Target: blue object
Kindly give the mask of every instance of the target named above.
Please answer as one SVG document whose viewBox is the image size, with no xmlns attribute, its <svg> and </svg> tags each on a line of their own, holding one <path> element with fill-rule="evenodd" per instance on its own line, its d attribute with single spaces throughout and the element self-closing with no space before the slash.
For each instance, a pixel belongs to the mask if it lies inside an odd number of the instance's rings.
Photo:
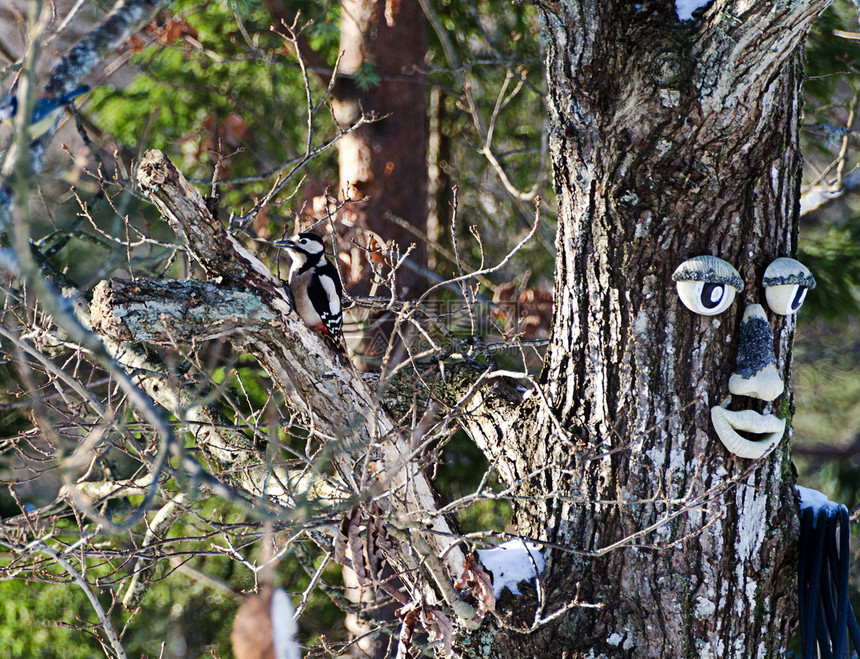
<svg viewBox="0 0 860 659">
<path fill-rule="evenodd" d="M 88 86 L 81 86 L 58 98 L 44 97 L 37 99 L 33 110 L 33 114 L 29 130 L 30 139 L 36 139 L 44 134 L 50 128 L 60 111 L 76 97 L 90 90 Z M 17 114 L 18 106 L 17 96 L 12 91 L 0 104 L 0 121 L 11 119 Z"/>
<path fill-rule="evenodd" d="M 855 651 L 860 651 L 860 630 L 850 602 L 848 590 L 850 553 L 849 546 L 849 515 L 846 507 L 829 501 L 818 492 L 798 487 L 801 497 L 801 524 L 799 570 L 798 579 L 800 628 L 803 659 L 840 659 L 846 656 L 849 636 Z"/>
</svg>

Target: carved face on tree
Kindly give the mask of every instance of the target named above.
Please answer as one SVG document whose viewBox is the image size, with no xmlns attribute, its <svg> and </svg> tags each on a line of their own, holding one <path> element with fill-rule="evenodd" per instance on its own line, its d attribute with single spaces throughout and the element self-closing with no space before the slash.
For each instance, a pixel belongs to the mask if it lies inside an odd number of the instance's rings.
<svg viewBox="0 0 860 659">
<path fill-rule="evenodd" d="M 743 315 L 739 332 L 736 370 L 729 378 L 728 387 L 730 394 L 772 402 L 784 392 L 784 383 L 776 367 L 772 333 L 765 308 L 759 303 L 748 303 Z M 738 293 L 744 290 L 744 284 L 737 270 L 727 262 L 713 256 L 699 256 L 686 260 L 675 271 L 673 276 L 681 302 L 693 312 L 705 316 L 717 315 L 728 309 Z M 742 458 L 758 459 L 774 447 L 784 435 L 786 420 L 771 413 L 762 414 L 752 409 L 728 410 L 729 399 L 711 408 L 711 420 L 718 437 L 730 452 Z M 777 258 L 766 268 L 762 282 L 768 307 L 773 313 L 784 316 L 795 314 L 802 305 L 809 290 L 815 287 L 815 281 L 809 270 L 798 261 L 788 258 Z"/>
</svg>

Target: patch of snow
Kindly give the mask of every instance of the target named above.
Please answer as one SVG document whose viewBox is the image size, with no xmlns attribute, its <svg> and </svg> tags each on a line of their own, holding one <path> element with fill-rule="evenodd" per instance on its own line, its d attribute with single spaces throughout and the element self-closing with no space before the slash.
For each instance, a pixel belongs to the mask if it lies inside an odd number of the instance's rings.
<svg viewBox="0 0 860 659">
<path fill-rule="evenodd" d="M 525 543 L 520 540 L 512 540 L 492 549 L 478 550 L 479 559 L 482 565 L 493 574 L 494 595 L 499 598 L 503 589 L 507 587 L 514 595 L 521 595 L 517 585 L 522 581 L 528 581 L 541 575 L 545 566 L 545 560 L 538 547 L 531 543 Z"/>
<path fill-rule="evenodd" d="M 679 19 L 683 21 L 692 19 L 692 15 L 695 10 L 708 4 L 709 0 L 675 0 L 676 11 Z"/>
<path fill-rule="evenodd" d="M 636 335 L 643 338 L 649 338 L 649 331 L 650 324 L 648 316 L 643 309 L 640 308 L 633 325 L 633 330 Z"/>
<path fill-rule="evenodd" d="M 272 638 L 275 659 L 301 659 L 300 647 L 295 637 L 298 631 L 298 627 L 294 618 L 295 614 L 289 595 L 282 589 L 276 588 L 272 594 L 270 614 L 271 618 Z"/>
<path fill-rule="evenodd" d="M 747 584 L 745 589 L 749 602 L 750 606 L 750 610 L 755 610 L 756 602 L 756 593 L 758 589 L 758 585 L 755 581 L 751 580 Z"/>
<path fill-rule="evenodd" d="M 614 631 L 608 638 L 606 642 L 610 645 L 616 647 L 620 645 L 623 639 L 621 635 Z"/>
</svg>

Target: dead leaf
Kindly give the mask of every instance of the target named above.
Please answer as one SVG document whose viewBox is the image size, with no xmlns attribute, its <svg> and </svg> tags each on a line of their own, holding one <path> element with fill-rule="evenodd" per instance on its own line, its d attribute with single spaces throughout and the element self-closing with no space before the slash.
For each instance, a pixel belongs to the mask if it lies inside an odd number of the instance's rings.
<svg viewBox="0 0 860 659">
<path fill-rule="evenodd" d="M 534 288 L 529 288 L 518 291 L 515 285 L 510 282 L 496 287 L 493 299 L 495 306 L 492 313 L 494 317 L 505 323 L 507 331 L 519 334 L 528 340 L 548 336 L 551 328 L 553 308 L 553 296 L 551 291 Z"/>
<path fill-rule="evenodd" d="M 420 612 L 418 603 L 413 602 L 399 609 L 396 613 L 397 617 L 401 618 L 402 622 L 398 638 L 397 659 L 407 659 L 412 655 L 413 646 L 412 641 L 414 637 L 416 623 L 418 622 Z"/>
<path fill-rule="evenodd" d="M 188 23 L 184 17 L 178 16 L 169 16 L 160 22 L 153 21 L 147 26 L 147 30 L 154 36 L 157 42 L 163 45 L 169 45 L 186 36 L 190 36 L 197 41 L 199 35 L 195 29 Z"/>
<path fill-rule="evenodd" d="M 353 506 L 348 514 L 344 516 L 338 528 L 338 533 L 334 542 L 334 557 L 336 562 L 343 565 L 350 565 L 347 555 L 347 551 L 351 526 L 360 522 L 360 511 L 358 506 Z"/>
<path fill-rule="evenodd" d="M 443 641 L 443 651 L 445 656 L 451 656 L 453 653 L 453 626 L 451 620 L 439 610 L 433 609 L 422 611 L 422 623 L 430 634 L 431 639 Z"/>
<path fill-rule="evenodd" d="M 130 37 L 126 41 L 123 46 L 128 48 L 132 53 L 138 53 L 142 51 L 146 46 L 147 42 L 139 36 L 135 34 Z"/>
<path fill-rule="evenodd" d="M 482 616 L 486 613 L 495 610 L 496 597 L 495 597 L 491 578 L 476 559 L 474 555 L 467 556 L 464 570 L 461 576 L 455 584 L 455 588 L 462 588 L 466 586 L 472 588 L 472 593 L 478 602 L 478 615 Z"/>
<path fill-rule="evenodd" d="M 347 528 L 347 551 L 351 562 L 351 566 L 359 581 L 359 585 L 363 588 L 375 585 L 368 579 L 365 562 L 364 548 L 364 544 L 361 537 L 361 512 L 358 506 L 354 506 L 351 512 L 351 520 Z"/>
<path fill-rule="evenodd" d="M 220 124 L 220 129 L 224 142 L 232 146 L 237 146 L 243 141 L 248 138 L 250 132 L 244 119 L 235 112 L 231 112 L 229 116 Z"/>
</svg>

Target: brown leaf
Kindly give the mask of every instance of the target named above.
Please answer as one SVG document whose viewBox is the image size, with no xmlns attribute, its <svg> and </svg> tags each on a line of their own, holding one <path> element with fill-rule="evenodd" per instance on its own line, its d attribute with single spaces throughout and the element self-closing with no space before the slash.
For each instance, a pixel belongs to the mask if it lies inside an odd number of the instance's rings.
<svg viewBox="0 0 860 659">
<path fill-rule="evenodd" d="M 348 516 L 348 522 L 345 530 L 346 536 L 346 554 L 349 558 L 350 564 L 358 579 L 360 587 L 363 588 L 370 585 L 365 567 L 364 548 L 364 544 L 361 538 L 361 526 L 362 516 L 359 506 L 353 506 Z M 340 529 L 343 531 L 343 522 Z"/>
<path fill-rule="evenodd" d="M 505 322 L 508 331 L 512 331 L 522 335 L 526 339 L 533 339 L 543 336 L 548 336 L 551 328 L 553 305 L 552 292 L 536 288 L 530 288 L 518 291 L 513 283 L 505 283 L 496 288 L 493 299 L 495 306 L 493 310 L 494 317 Z"/>
<path fill-rule="evenodd" d="M 220 130 L 224 141 L 231 146 L 236 146 L 248 137 L 250 132 L 244 119 L 235 112 L 231 112 L 229 116 L 221 123 Z"/>
<path fill-rule="evenodd" d="M 401 618 L 402 622 L 398 639 L 398 645 L 396 659 L 404 659 L 411 656 L 411 652 L 413 648 L 412 642 L 414 635 L 416 623 L 418 622 L 420 611 L 418 603 L 413 602 L 399 609 L 396 613 L 397 617 Z"/>
<path fill-rule="evenodd" d="M 272 632 L 270 614 L 272 591 L 271 587 L 264 587 L 260 593 L 252 595 L 241 605 L 234 620 L 231 638 L 235 656 L 239 659 L 261 659 L 274 658 L 274 650 L 272 644 Z"/>
<path fill-rule="evenodd" d="M 351 525 L 360 523 L 360 512 L 357 506 L 353 506 L 349 513 L 343 518 L 339 526 L 337 535 L 334 542 L 334 553 L 335 561 L 343 565 L 350 565 L 347 555 L 347 551 Z"/>
<path fill-rule="evenodd" d="M 163 45 L 169 45 L 182 38 L 186 35 L 198 40 L 198 34 L 194 28 L 181 16 L 170 16 L 158 25 L 152 21 L 146 29 L 153 34 L 157 42 Z"/>
<path fill-rule="evenodd" d="M 368 522 L 367 533 L 367 549 L 368 569 L 373 582 L 374 588 L 380 587 L 394 599 L 402 604 L 406 604 L 409 600 L 408 596 L 393 586 L 384 573 L 386 559 L 393 554 L 393 546 L 388 537 L 385 527 L 385 520 L 379 508 L 374 504 L 371 510 L 372 516 Z"/>
<path fill-rule="evenodd" d="M 137 53 L 142 51 L 146 46 L 147 42 L 139 36 L 135 34 L 130 37 L 123 45 L 123 46 L 128 48 L 132 53 Z"/>
<path fill-rule="evenodd" d="M 368 565 L 374 578 L 380 576 L 386 559 L 386 555 L 390 555 L 393 549 L 392 544 L 387 536 L 384 519 L 381 515 L 379 510 L 376 508 L 371 511 L 373 515 L 368 523 L 367 532 L 367 543 Z"/>
<path fill-rule="evenodd" d="M 496 599 L 494 593 L 491 577 L 486 572 L 477 560 L 474 555 L 467 556 L 464 570 L 461 576 L 455 584 L 455 588 L 462 588 L 467 585 L 472 589 L 472 593 L 478 602 L 478 615 L 482 616 L 487 612 L 495 610 Z"/>
<path fill-rule="evenodd" d="M 451 656 L 453 653 L 453 626 L 451 620 L 439 610 L 433 609 L 422 611 L 422 623 L 432 637 L 443 641 L 443 652 L 445 656 Z"/>
</svg>

